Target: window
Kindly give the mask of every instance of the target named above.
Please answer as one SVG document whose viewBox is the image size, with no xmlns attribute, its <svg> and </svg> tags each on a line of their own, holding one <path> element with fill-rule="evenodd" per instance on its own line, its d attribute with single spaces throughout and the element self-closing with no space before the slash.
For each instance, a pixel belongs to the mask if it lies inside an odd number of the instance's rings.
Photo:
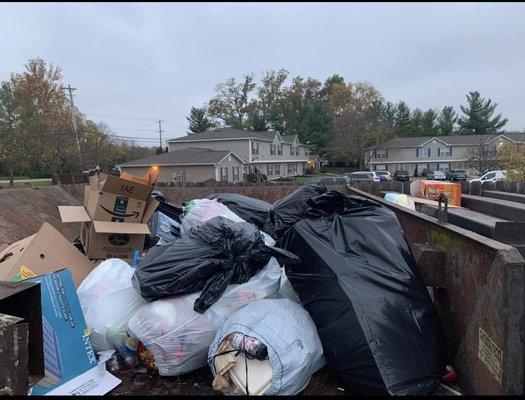
<svg viewBox="0 0 525 400">
<path fill-rule="evenodd" d="M 288 175 L 291 175 L 292 173 L 292 165 L 290 162 L 287 166 L 287 171 Z"/>
<path fill-rule="evenodd" d="M 309 155 L 309 148 L 305 148 L 305 155 Z"/>
<path fill-rule="evenodd" d="M 185 171 L 176 171 L 172 173 L 173 181 L 175 182 L 184 183 L 185 181 Z"/>
<path fill-rule="evenodd" d="M 386 158 L 388 157 L 388 153 L 387 149 L 376 149 L 375 154 L 375 158 Z"/>
<path fill-rule="evenodd" d="M 283 147 L 282 145 L 278 145 L 277 149 L 278 155 L 282 155 L 283 153 Z"/>
<path fill-rule="evenodd" d="M 385 164 L 379 164 L 375 165 L 375 170 L 378 171 L 383 171 L 387 170 L 387 168 Z"/>
<path fill-rule="evenodd" d="M 444 156 L 448 157 L 452 156 L 452 148 L 450 147 L 446 147 L 444 148 L 438 148 L 438 155 L 439 157 Z"/>
<path fill-rule="evenodd" d="M 220 167 L 221 177 L 221 181 L 226 182 L 228 181 L 228 167 Z"/>
<path fill-rule="evenodd" d="M 424 172 L 426 170 L 427 172 L 429 168 L 428 164 L 424 163 L 425 164 L 417 164 L 417 170 L 418 174 L 420 174 Z"/>
<path fill-rule="evenodd" d="M 239 167 L 232 166 L 232 172 L 233 182 L 238 182 L 240 180 L 239 177 Z"/>
<path fill-rule="evenodd" d="M 275 164 L 275 175 L 280 175 L 280 164 Z"/>
<path fill-rule="evenodd" d="M 259 155 L 259 142 L 255 141 L 252 141 L 252 154 L 257 155 Z"/>
<path fill-rule="evenodd" d="M 496 147 L 492 146 L 488 146 L 486 144 L 483 148 L 483 155 L 486 156 L 494 156 L 496 153 Z"/>
<path fill-rule="evenodd" d="M 297 173 L 297 164 L 295 163 L 293 163 L 293 172 L 294 174 Z"/>
<path fill-rule="evenodd" d="M 299 154 L 299 146 L 296 147 L 296 151 L 295 155 L 298 156 L 299 156 L 300 152 Z"/>
<path fill-rule="evenodd" d="M 248 167 L 247 165 L 244 165 L 242 166 L 243 180 L 247 179 L 246 178 L 246 176 L 248 172 Z"/>
<path fill-rule="evenodd" d="M 482 180 L 486 180 L 494 178 L 497 175 L 493 172 L 491 173 L 489 173 L 482 178 Z"/>
<path fill-rule="evenodd" d="M 267 164 L 267 176 L 272 176 L 273 174 L 273 164 Z"/>
<path fill-rule="evenodd" d="M 276 146 L 275 144 L 271 144 L 270 147 L 270 153 L 271 155 L 275 155 L 276 153 Z"/>
<path fill-rule="evenodd" d="M 450 164 L 448 163 L 438 163 L 438 170 L 444 172 L 445 172 L 449 171 L 450 167 Z"/>
<path fill-rule="evenodd" d="M 416 150 L 416 154 L 418 158 L 426 158 L 430 157 L 430 148 L 417 148 Z"/>
</svg>

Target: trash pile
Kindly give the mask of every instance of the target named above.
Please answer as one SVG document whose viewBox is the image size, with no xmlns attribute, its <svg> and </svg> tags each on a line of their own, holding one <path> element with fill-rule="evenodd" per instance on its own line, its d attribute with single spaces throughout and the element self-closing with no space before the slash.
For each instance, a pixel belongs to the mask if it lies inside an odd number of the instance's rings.
<svg viewBox="0 0 525 400">
<path fill-rule="evenodd" d="M 319 185 L 307 185 L 272 204 L 237 194 L 215 194 L 178 205 L 169 203 L 162 193 L 154 190 L 156 174 L 150 170 L 144 178 L 92 175 L 81 207 L 58 207 L 63 223 L 81 222 L 81 235 L 73 245 L 46 223 L 39 233 L 0 251 L 0 279 L 11 282 L 25 280 L 41 283 L 42 293 L 43 351 L 40 369 L 34 367 L 32 394 L 104 394 L 121 382 L 110 372 L 129 371 L 145 366 L 149 372 L 165 376 L 182 375 L 208 365 L 214 377 L 213 389 L 230 395 L 296 395 L 306 388 L 312 375 L 325 365 L 348 394 L 431 394 L 436 389 L 446 368 L 445 343 L 441 325 L 395 214 L 374 201 L 329 190 Z"/>
</svg>

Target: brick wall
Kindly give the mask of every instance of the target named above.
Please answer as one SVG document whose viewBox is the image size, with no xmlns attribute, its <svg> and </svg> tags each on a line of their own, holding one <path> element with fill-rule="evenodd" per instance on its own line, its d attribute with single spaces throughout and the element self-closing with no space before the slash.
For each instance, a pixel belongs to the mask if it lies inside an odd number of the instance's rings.
<svg viewBox="0 0 525 400">
<path fill-rule="evenodd" d="M 155 189 L 162 192 L 168 199 L 172 203 L 179 203 L 193 199 L 203 198 L 213 193 L 235 193 L 263 200 L 272 203 L 279 199 L 292 193 L 300 187 L 291 185 L 281 186 L 262 186 L 238 186 L 216 187 L 158 187 Z M 83 200 L 83 185 L 63 185 L 63 188 L 67 191 L 81 203 Z M 342 185 L 327 186 L 328 189 L 334 189 L 347 194 L 346 186 Z"/>
</svg>

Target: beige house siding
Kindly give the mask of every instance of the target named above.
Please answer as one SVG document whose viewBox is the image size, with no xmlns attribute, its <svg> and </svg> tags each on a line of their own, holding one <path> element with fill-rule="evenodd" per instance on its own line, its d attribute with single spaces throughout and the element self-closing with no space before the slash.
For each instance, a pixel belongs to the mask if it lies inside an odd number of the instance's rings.
<svg viewBox="0 0 525 400">
<path fill-rule="evenodd" d="M 189 147 L 196 148 L 204 148 L 214 150 L 231 150 L 244 160 L 247 161 L 249 160 L 249 139 L 241 139 L 237 140 L 220 140 L 214 141 L 214 140 L 198 142 L 198 141 L 187 142 L 183 143 L 179 142 L 169 142 L 169 151 L 179 150 L 184 149 Z"/>
<path fill-rule="evenodd" d="M 157 181 L 165 183 L 174 182 L 174 173 L 183 172 L 184 176 L 186 182 L 202 182 L 211 179 L 215 179 L 215 167 L 212 165 L 205 165 L 201 166 L 197 165 L 195 166 L 159 166 L 159 173 Z M 121 170 L 136 176 L 143 176 L 150 167 L 128 167 L 122 166 Z"/>
<path fill-rule="evenodd" d="M 221 180 L 220 172 L 221 172 L 220 168 L 228 168 L 228 181 L 232 182 L 243 181 L 243 167 L 242 169 L 243 164 L 233 155 L 229 155 L 217 165 L 217 177 Z M 234 179 L 234 173 L 233 168 L 238 166 L 239 170 L 239 179 Z"/>
</svg>

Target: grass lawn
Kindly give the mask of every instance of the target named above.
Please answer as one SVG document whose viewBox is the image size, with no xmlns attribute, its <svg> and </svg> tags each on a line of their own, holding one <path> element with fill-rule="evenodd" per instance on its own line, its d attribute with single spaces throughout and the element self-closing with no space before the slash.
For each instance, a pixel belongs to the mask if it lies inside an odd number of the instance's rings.
<svg viewBox="0 0 525 400">
<path fill-rule="evenodd" d="M 22 188 L 27 187 L 26 183 L 29 183 L 32 187 L 50 186 L 52 185 L 52 181 L 51 178 L 47 178 L 49 179 L 25 179 L 19 180 L 15 179 L 14 182 L 14 187 L 17 188 Z M 8 188 L 9 186 L 9 180 L 2 180 L 1 179 L 0 184 L 4 188 Z"/>
<path fill-rule="evenodd" d="M 311 181 L 311 180 L 324 177 L 331 177 L 338 176 L 337 174 L 323 173 L 316 173 L 311 175 L 310 175 L 287 178 L 287 182 L 292 182 L 301 185 Z M 273 181 L 277 183 L 279 182 L 277 181 Z"/>
</svg>

